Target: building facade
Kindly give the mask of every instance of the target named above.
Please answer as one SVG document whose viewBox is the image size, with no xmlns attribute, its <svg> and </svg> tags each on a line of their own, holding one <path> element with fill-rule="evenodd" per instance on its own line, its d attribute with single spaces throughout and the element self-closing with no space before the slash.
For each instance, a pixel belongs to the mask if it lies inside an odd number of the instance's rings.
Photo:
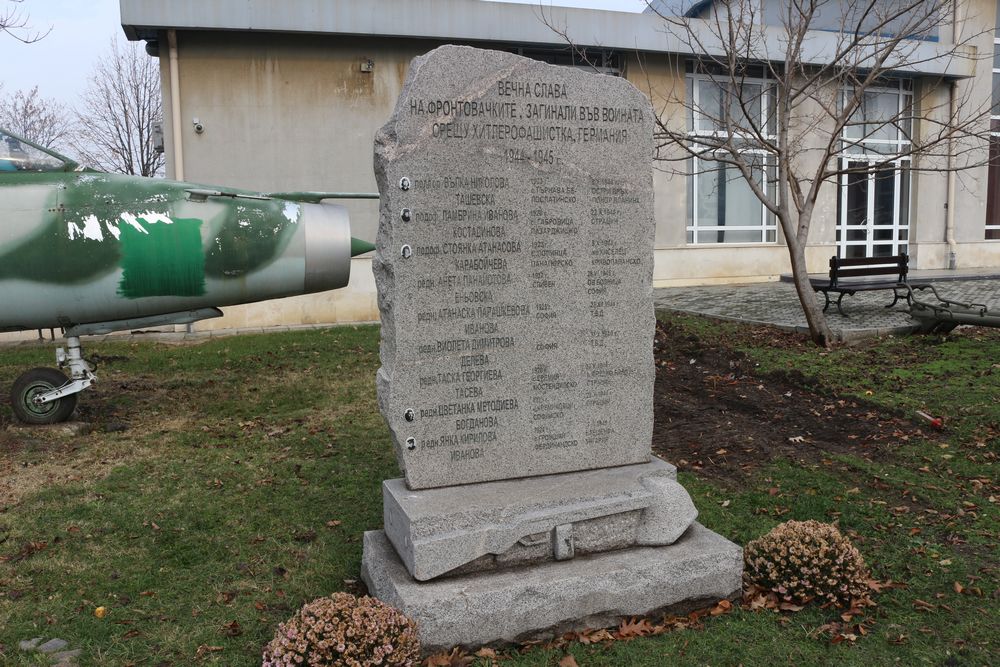
<svg viewBox="0 0 1000 667">
<path fill-rule="evenodd" d="M 637 14 L 465 0 L 194 0 L 121 0 L 123 28 L 130 39 L 147 41 L 160 60 L 168 176 L 189 181 L 273 191 L 375 192 L 372 158 L 375 133 L 390 116 L 412 58 L 448 42 L 515 52 L 561 65 L 595 67 L 606 74 L 624 76 L 649 95 L 659 114 L 693 136 L 713 130 L 684 110 L 684 101 L 713 104 L 713 86 L 698 65 L 700 53 L 663 30 L 663 19 L 655 13 Z M 907 252 L 915 269 L 1000 267 L 1000 173 L 974 154 L 963 154 L 975 166 L 960 172 L 917 170 L 906 158 L 867 174 L 850 174 L 824 188 L 810 231 L 807 258 L 810 271 L 824 272 L 830 256 L 875 256 Z M 654 175 L 656 234 L 654 285 L 665 286 L 774 280 L 790 267 L 780 228 L 742 180 L 724 169 L 689 165 L 682 170 L 659 168 Z M 902 68 L 871 93 L 867 108 L 913 108 L 919 117 L 923 106 L 947 114 L 950 96 L 988 106 L 1000 66 L 992 67 L 998 4 L 993 0 L 971 0 L 933 40 L 921 45 L 919 64 Z M 351 285 L 343 290 L 227 309 L 226 317 L 198 327 L 240 327 L 375 320 L 378 314 L 369 256 L 354 259 Z M 919 122 L 912 128 L 891 127 L 854 145 L 846 135 L 841 160 L 860 163 L 889 148 L 899 150 L 923 131 Z M 350 202 L 353 235 L 374 241 L 378 220 L 377 201 Z M 713 11 L 712 2 L 663 3 L 660 10 L 674 14 L 692 10 L 705 17 Z M 957 60 L 938 57 L 960 38 L 980 56 Z M 814 39 L 817 59 L 831 35 L 818 32 Z"/>
</svg>

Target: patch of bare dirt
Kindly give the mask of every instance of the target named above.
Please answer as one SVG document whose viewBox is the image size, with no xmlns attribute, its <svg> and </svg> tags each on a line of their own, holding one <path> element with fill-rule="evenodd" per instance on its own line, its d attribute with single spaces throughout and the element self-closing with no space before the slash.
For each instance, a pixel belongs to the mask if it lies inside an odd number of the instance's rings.
<svg viewBox="0 0 1000 667">
<path fill-rule="evenodd" d="M 51 486 L 74 483 L 91 484 L 103 478 L 119 464 L 154 456 L 156 451 L 146 441 L 145 434 L 184 430 L 192 424 L 190 416 L 165 413 L 150 408 L 170 399 L 170 393 L 161 385 L 147 378 L 138 377 L 125 380 L 107 377 L 81 396 L 73 422 L 43 426 L 27 426 L 7 416 L 7 410 L 0 412 L 0 512 L 18 504 L 30 494 Z M 139 397 L 130 406 L 122 405 L 117 399 L 123 396 Z M 2 395 L 0 405 L 9 406 L 9 397 Z"/>
<path fill-rule="evenodd" d="M 928 436 L 909 420 L 856 399 L 822 394 L 814 379 L 795 371 L 762 376 L 755 371 L 753 362 L 726 344 L 711 345 L 667 322 L 658 322 L 655 343 L 657 371 L 654 402 L 654 419 L 653 451 L 681 469 L 725 481 L 740 482 L 756 469 L 781 458 L 806 463 L 821 461 L 832 454 L 847 453 L 867 459 L 879 459 L 911 437 Z M 740 334 L 753 336 L 756 343 L 793 348 L 807 343 L 800 335 L 758 327 Z"/>
</svg>

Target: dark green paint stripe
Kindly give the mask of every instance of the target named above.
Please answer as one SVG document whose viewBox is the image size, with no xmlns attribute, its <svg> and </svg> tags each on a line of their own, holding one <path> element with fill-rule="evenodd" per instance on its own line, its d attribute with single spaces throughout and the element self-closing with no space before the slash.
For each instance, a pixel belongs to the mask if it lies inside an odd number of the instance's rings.
<svg viewBox="0 0 1000 667">
<path fill-rule="evenodd" d="M 158 223 L 143 225 L 148 233 L 144 233 L 127 224 L 120 224 L 121 236 L 120 240 L 122 277 L 118 289 L 119 296 L 131 299 L 158 296 L 201 296 L 205 294 L 205 259 L 201 242 L 201 219 L 175 219 L 172 224 Z"/>
</svg>

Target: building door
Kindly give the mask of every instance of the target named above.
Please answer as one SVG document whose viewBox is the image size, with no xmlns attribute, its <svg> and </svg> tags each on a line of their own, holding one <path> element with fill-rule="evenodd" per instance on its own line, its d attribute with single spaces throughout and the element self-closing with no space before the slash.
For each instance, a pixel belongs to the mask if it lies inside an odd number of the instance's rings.
<svg viewBox="0 0 1000 667">
<path fill-rule="evenodd" d="M 839 206 L 840 212 L 837 230 L 838 256 L 845 258 L 868 257 L 885 257 L 907 252 L 909 231 L 909 174 L 908 161 L 899 161 L 872 167 L 872 162 L 852 158 L 843 158 L 845 172 L 841 177 Z"/>
</svg>

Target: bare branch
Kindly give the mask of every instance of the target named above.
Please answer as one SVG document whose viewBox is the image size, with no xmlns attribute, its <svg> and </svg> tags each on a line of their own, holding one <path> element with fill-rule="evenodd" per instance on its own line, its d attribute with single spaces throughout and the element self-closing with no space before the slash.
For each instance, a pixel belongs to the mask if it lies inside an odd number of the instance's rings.
<svg viewBox="0 0 1000 667">
<path fill-rule="evenodd" d="M 38 31 L 30 24 L 28 14 L 19 7 L 10 5 L 19 5 L 24 0 L 7 0 L 9 4 L 0 10 L 0 33 L 4 33 L 18 41 L 28 44 L 41 40 L 51 32 L 51 27 L 44 31 Z"/>
<path fill-rule="evenodd" d="M 669 82 L 659 91 L 648 76 L 645 89 L 660 112 L 656 126 L 657 154 L 664 169 L 682 175 L 716 174 L 708 183 L 727 177 L 726 186 L 748 191 L 780 222 L 799 294 L 814 340 L 828 344 L 830 331 L 813 298 L 807 277 L 804 252 L 813 215 L 827 188 L 849 175 L 871 175 L 904 168 L 909 172 L 949 172 L 986 164 L 991 101 L 974 100 L 972 86 L 958 87 L 942 76 L 910 78 L 900 72 L 941 71 L 943 66 L 963 75 L 992 54 L 980 55 L 979 42 L 992 41 L 993 25 L 957 22 L 958 8 L 971 0 L 749 0 L 719 0 L 699 8 L 699 18 L 666 15 L 666 3 L 649 2 L 661 19 L 667 42 L 680 45 L 676 55 L 667 56 L 687 86 Z M 652 55 L 643 53 L 639 61 L 645 63 Z"/>
<path fill-rule="evenodd" d="M 164 166 L 164 156 L 153 149 L 153 124 L 162 121 L 162 112 L 158 62 L 146 55 L 141 47 L 133 43 L 121 47 L 112 39 L 109 51 L 96 65 L 88 88 L 82 98 L 82 107 L 77 113 L 78 128 L 72 146 L 85 162 L 100 170 L 134 175 L 151 176 L 159 174 Z"/>
<path fill-rule="evenodd" d="M 73 122 L 71 114 L 64 105 L 53 99 L 47 99 L 40 96 L 38 87 L 36 86 L 29 91 L 18 90 L 9 97 L 0 99 L 0 126 L 9 131 L 43 147 L 62 150 L 73 132 Z"/>
</svg>

